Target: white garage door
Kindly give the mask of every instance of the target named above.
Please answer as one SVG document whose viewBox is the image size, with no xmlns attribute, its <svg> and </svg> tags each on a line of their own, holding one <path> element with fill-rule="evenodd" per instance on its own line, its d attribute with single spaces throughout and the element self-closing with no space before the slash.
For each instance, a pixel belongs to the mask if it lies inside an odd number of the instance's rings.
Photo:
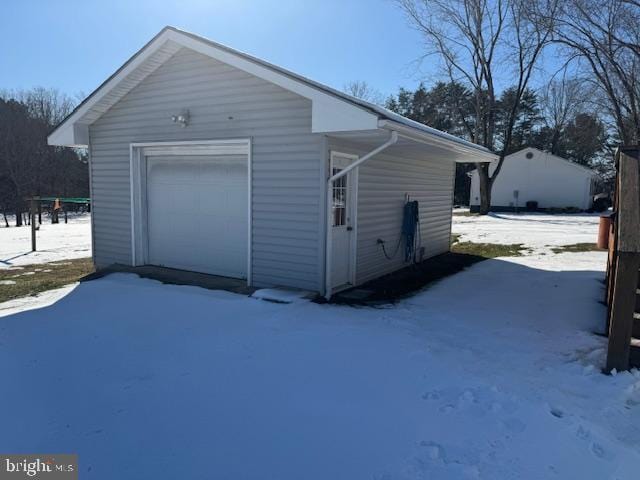
<svg viewBox="0 0 640 480">
<path fill-rule="evenodd" d="M 148 264 L 238 278 L 247 278 L 248 190 L 247 155 L 171 155 L 171 156 L 147 156 L 147 198 Z"/>
</svg>

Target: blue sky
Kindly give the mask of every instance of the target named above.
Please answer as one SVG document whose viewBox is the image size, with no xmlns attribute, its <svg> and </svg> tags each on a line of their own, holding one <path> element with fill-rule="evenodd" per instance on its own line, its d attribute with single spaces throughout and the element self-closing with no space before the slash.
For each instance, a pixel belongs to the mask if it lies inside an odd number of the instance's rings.
<svg viewBox="0 0 640 480">
<path fill-rule="evenodd" d="M 422 79 L 429 83 L 439 74 L 434 64 L 423 64 L 419 70 L 415 61 L 423 51 L 420 35 L 408 26 L 403 15 L 391 0 L 106 0 L 6 0 L 0 9 L 3 18 L 0 38 L 0 89 L 19 89 L 37 86 L 54 87 L 71 95 L 91 92 L 165 25 L 173 25 L 225 44 L 340 89 L 349 81 L 364 80 L 385 95 L 396 92 L 399 86 L 414 88 Z"/>
</svg>

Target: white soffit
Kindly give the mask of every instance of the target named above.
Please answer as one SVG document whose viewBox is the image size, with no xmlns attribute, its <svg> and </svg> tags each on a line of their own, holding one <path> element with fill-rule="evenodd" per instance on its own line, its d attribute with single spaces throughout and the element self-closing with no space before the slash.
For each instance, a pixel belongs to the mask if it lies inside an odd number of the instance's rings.
<svg viewBox="0 0 640 480">
<path fill-rule="evenodd" d="M 181 48 L 180 44 L 168 40 L 159 35 L 142 49 L 97 89 L 49 135 L 48 140 L 49 145 L 74 146 L 86 146 L 88 142 L 88 125 L 94 122 L 130 91 L 152 73 Z"/>
</svg>

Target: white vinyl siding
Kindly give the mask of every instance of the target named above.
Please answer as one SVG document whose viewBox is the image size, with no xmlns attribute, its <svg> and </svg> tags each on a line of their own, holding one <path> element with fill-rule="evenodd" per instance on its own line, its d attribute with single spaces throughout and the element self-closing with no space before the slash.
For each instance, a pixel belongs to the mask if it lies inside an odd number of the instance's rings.
<svg viewBox="0 0 640 480">
<path fill-rule="evenodd" d="M 94 225 L 95 260 L 98 268 L 114 263 L 131 264 L 130 185 L 130 143 L 205 140 L 233 138 L 252 138 L 252 235 L 253 239 L 252 260 L 253 284 L 257 286 L 283 285 L 321 291 L 323 197 L 320 175 L 322 168 L 322 136 L 311 133 L 311 102 L 268 82 L 188 49 L 181 49 L 164 64 L 151 73 L 89 128 Z M 171 117 L 186 109 L 190 112 L 190 123 L 185 129 L 171 122 Z"/>
<path fill-rule="evenodd" d="M 360 284 L 405 267 L 403 245 L 392 260 L 386 259 L 377 239 L 384 239 L 389 254 L 393 253 L 401 234 L 403 207 L 406 194 L 419 202 L 421 245 L 425 250 L 424 259 L 449 251 L 455 163 L 445 158 L 419 157 L 409 158 L 398 156 L 392 148 L 372 158 L 359 167 L 357 233 L 356 283 Z M 341 152 L 363 155 L 370 151 L 331 138 L 330 149 Z"/>
<path fill-rule="evenodd" d="M 500 207 L 510 209 L 520 208 L 525 209 L 527 201 L 537 201 L 539 208 L 576 208 L 585 210 L 591 207 L 591 192 L 594 173 L 588 169 L 556 156 L 533 148 L 525 148 L 506 157 L 501 170 L 492 187 L 491 205 L 496 208 Z M 470 206 L 476 206 L 480 205 L 479 192 L 479 179 L 475 169 L 471 176 L 470 199 Z M 492 165 L 489 170 L 493 173 L 496 167 Z M 526 157 L 528 153 L 532 155 L 531 159 Z"/>
</svg>

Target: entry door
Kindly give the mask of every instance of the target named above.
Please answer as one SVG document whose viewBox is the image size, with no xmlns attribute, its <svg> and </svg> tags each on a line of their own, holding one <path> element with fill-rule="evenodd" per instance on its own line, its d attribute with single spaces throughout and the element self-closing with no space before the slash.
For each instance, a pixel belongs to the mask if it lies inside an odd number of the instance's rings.
<svg viewBox="0 0 640 480">
<path fill-rule="evenodd" d="M 353 257 L 355 249 L 355 211 L 356 206 L 355 189 L 357 174 L 354 170 L 333 182 L 332 191 L 332 271 L 331 280 L 334 288 L 348 287 L 355 281 L 354 276 Z M 356 159 L 356 157 L 332 152 L 331 157 L 331 176 L 340 172 Z"/>
<path fill-rule="evenodd" d="M 147 171 L 146 180 L 147 198 L 148 264 L 243 279 L 247 277 L 248 199 L 247 155 L 158 155 L 146 157 Z"/>
</svg>

